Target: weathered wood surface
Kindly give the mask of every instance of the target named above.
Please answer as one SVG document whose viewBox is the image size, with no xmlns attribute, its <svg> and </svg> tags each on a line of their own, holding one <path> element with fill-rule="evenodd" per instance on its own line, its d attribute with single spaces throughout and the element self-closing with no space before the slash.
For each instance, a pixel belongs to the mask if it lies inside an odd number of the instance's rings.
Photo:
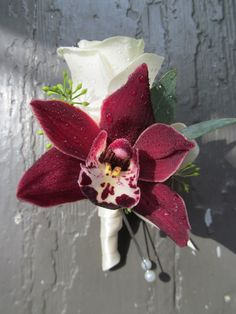
<svg viewBox="0 0 236 314">
<path fill-rule="evenodd" d="M 2 0 L 0 4 L 0 55 L 1 76 L 0 80 L 1 118 L 0 165 L 1 169 L 0 202 L 0 314 L 7 314 L 91 314 L 95 313 L 110 314 L 126 313 L 195 314 L 207 313 L 214 314 L 236 314 L 236 274 L 235 270 L 236 232 L 236 193 L 236 164 L 235 127 L 229 127 L 201 139 L 201 154 L 199 161 L 203 176 L 194 180 L 193 190 L 188 201 L 193 237 L 201 251 L 196 256 L 188 249 L 180 250 L 169 240 L 152 231 L 156 247 L 165 270 L 172 280 L 166 282 L 158 281 L 151 286 L 144 282 L 140 262 L 132 242 L 124 265 L 115 271 L 102 273 L 100 265 L 99 222 L 94 208 L 75 204 L 46 210 L 18 202 L 15 197 L 15 188 L 22 173 L 44 150 L 45 141 L 34 134 L 37 127 L 27 104 L 32 97 L 41 96 L 40 87 L 43 83 L 57 83 L 64 64 L 56 55 L 57 46 L 74 45 L 80 39 L 100 39 L 119 34 L 145 38 L 147 51 L 154 51 L 166 57 L 163 71 L 171 67 L 176 67 L 178 71 L 178 120 L 188 123 L 219 117 L 235 116 L 236 80 L 235 70 L 236 60 L 236 0 L 148 0 L 144 1 L 122 0 L 81 1 L 73 0 Z M 207 229 L 204 218 L 206 213 L 211 214 L 213 224 Z M 138 237 L 145 247 L 142 228 L 138 228 Z"/>
</svg>

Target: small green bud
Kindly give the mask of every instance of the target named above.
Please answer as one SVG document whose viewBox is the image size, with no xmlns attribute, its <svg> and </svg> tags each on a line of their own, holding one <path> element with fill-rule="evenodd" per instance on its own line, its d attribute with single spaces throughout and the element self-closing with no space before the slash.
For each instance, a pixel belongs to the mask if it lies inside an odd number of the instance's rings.
<svg viewBox="0 0 236 314">
<path fill-rule="evenodd" d="M 87 106 L 89 105 L 89 102 L 85 102 L 87 101 L 83 102 L 82 101 L 81 105 L 86 107 Z"/>
<path fill-rule="evenodd" d="M 48 86 L 44 86 L 43 85 L 42 90 L 45 92 L 49 91 L 49 87 Z"/>
<path fill-rule="evenodd" d="M 83 89 L 83 91 L 82 89 L 80 93 L 79 96 L 83 95 L 87 93 L 87 89 Z"/>
<path fill-rule="evenodd" d="M 57 90 L 58 90 L 62 93 L 64 93 L 63 85 L 61 84 L 57 84 L 56 86 Z"/>
<path fill-rule="evenodd" d="M 131 213 L 132 211 L 132 209 L 130 208 L 125 208 L 124 211 L 126 215 L 127 213 L 127 215 Z"/>
<path fill-rule="evenodd" d="M 48 91 L 47 94 L 49 96 L 54 95 L 56 93 L 53 91 Z"/>
<path fill-rule="evenodd" d="M 73 92 L 73 95 L 75 93 L 82 88 L 82 83 L 78 84 L 76 88 Z"/>
<path fill-rule="evenodd" d="M 46 149 L 48 149 L 52 148 L 53 145 L 51 143 L 47 143 L 49 144 L 46 144 Z"/>
<path fill-rule="evenodd" d="M 37 133 L 39 135 L 43 135 L 44 134 L 43 130 L 38 130 Z"/>
<path fill-rule="evenodd" d="M 185 183 L 183 183 L 183 186 L 184 192 L 189 193 L 190 189 L 189 184 Z"/>
</svg>

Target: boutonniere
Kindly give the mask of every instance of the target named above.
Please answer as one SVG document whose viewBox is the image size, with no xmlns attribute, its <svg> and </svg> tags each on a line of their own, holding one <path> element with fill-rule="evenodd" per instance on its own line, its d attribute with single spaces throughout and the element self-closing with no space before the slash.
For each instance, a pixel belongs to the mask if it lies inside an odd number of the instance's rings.
<svg viewBox="0 0 236 314">
<path fill-rule="evenodd" d="M 124 220 L 133 238 L 134 236 L 125 215 L 132 211 L 146 222 L 162 230 L 179 246 L 192 245 L 189 236 L 190 226 L 184 200 L 177 191 L 188 191 L 189 187 L 186 181 L 189 177 L 199 175 L 199 167 L 193 163 L 199 153 L 199 149 L 196 138 L 225 125 L 236 123 L 236 119 L 222 119 L 203 122 L 188 127 L 181 123 L 174 123 L 175 92 L 176 70 L 168 71 L 156 84 L 154 80 L 164 59 L 156 54 L 144 53 L 144 41 L 126 37 L 113 37 L 100 42 L 79 41 L 79 47 L 69 48 L 59 48 L 58 52 L 65 58 L 71 73 L 71 80 L 65 72 L 63 83 L 42 88 L 51 99 L 47 100 L 31 100 L 32 110 L 43 130 L 39 134 L 45 134 L 51 142 L 49 149 L 23 176 L 18 187 L 17 195 L 20 200 L 30 202 L 36 205 L 47 207 L 69 202 L 78 202 L 84 198 L 97 205 L 101 223 L 102 268 L 107 271 L 119 263 L 120 257 L 117 247 L 118 232 L 121 228 Z M 151 269 L 151 264 L 136 244 L 142 259 L 146 280 L 151 281 L 155 280 L 155 274 Z"/>
</svg>

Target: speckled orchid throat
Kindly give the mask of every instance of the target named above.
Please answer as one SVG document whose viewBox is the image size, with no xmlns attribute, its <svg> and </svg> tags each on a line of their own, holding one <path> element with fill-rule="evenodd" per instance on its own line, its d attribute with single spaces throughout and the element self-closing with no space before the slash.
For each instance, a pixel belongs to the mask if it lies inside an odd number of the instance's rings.
<svg viewBox="0 0 236 314">
<path fill-rule="evenodd" d="M 81 165 L 81 170 L 78 183 L 83 194 L 94 203 L 107 208 L 114 209 L 124 207 L 133 207 L 140 201 L 140 190 L 137 186 L 139 172 L 138 157 L 137 150 L 130 145 L 129 141 L 123 138 L 114 140 L 107 148 L 107 131 L 101 131 L 95 140 L 92 146 L 89 154 L 86 160 L 85 165 Z"/>
</svg>

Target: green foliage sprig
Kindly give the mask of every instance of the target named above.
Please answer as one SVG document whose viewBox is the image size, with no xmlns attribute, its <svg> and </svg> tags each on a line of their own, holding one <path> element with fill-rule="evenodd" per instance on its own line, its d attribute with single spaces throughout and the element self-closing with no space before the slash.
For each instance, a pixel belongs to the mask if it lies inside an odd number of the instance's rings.
<svg viewBox="0 0 236 314">
<path fill-rule="evenodd" d="M 200 174 L 200 167 L 198 166 L 194 163 L 189 163 L 184 167 L 178 170 L 171 179 L 171 183 L 172 187 L 174 190 L 177 189 L 179 193 L 180 192 L 184 192 L 189 193 L 190 189 L 189 178 L 199 176 Z"/>
<path fill-rule="evenodd" d="M 46 86 L 42 87 L 42 89 L 47 95 L 48 96 L 53 96 L 53 98 L 59 99 L 68 103 L 71 105 L 75 105 L 76 104 L 84 106 L 88 106 L 90 104 L 86 101 L 82 102 L 78 101 L 78 98 L 83 95 L 87 93 L 87 89 L 82 89 L 82 83 L 78 84 L 74 90 L 73 89 L 73 83 L 71 79 L 69 78 L 68 74 L 65 70 L 63 73 L 63 84 L 60 83 L 53 86 Z"/>
<path fill-rule="evenodd" d="M 200 167 L 198 166 L 194 163 L 190 163 L 188 164 L 184 167 L 178 170 L 175 174 L 175 176 L 177 176 L 185 178 L 189 177 L 198 176 L 200 175 Z"/>
<path fill-rule="evenodd" d="M 132 211 L 132 209 L 130 208 L 124 208 L 124 211 L 126 215 L 130 214 Z"/>
</svg>

